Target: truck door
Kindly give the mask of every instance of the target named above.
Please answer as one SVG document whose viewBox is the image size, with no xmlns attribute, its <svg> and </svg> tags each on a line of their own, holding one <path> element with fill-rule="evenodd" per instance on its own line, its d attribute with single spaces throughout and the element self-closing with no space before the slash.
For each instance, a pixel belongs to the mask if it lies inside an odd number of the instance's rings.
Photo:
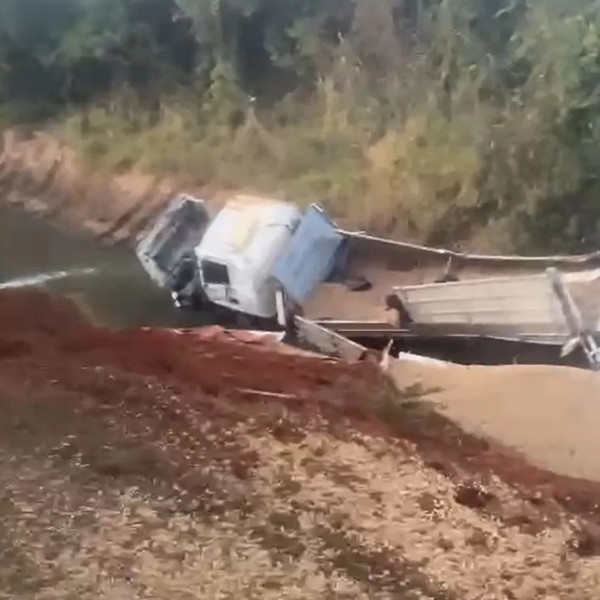
<svg viewBox="0 0 600 600">
<path fill-rule="evenodd" d="M 287 248 L 276 262 L 273 274 L 286 291 L 298 304 L 302 304 L 312 296 L 318 286 L 326 280 L 332 271 L 335 264 L 344 238 L 335 225 L 318 206 L 314 205 L 309 208 L 292 237 Z"/>
</svg>

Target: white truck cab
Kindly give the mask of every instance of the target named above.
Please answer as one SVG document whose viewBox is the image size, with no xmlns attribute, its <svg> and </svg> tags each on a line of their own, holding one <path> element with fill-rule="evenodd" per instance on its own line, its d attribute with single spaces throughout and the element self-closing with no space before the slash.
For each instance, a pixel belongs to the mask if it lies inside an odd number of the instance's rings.
<svg viewBox="0 0 600 600">
<path fill-rule="evenodd" d="M 273 274 L 274 265 L 286 247 L 301 221 L 302 215 L 295 205 L 284 202 L 244 196 L 234 198 L 219 212 L 194 250 L 204 291 L 209 301 L 229 309 L 268 319 L 276 315 L 276 293 L 280 286 Z"/>
<path fill-rule="evenodd" d="M 263 320 L 277 320 L 282 326 L 288 313 L 309 297 L 317 286 L 326 279 L 333 269 L 343 236 L 321 210 L 314 205 L 303 214 L 296 205 L 285 201 L 249 196 L 237 196 L 228 201 L 211 222 L 203 201 L 186 195 L 177 197 L 138 244 L 136 252 L 143 267 L 158 285 L 170 291 L 177 304 L 203 309 L 212 305 Z"/>
</svg>

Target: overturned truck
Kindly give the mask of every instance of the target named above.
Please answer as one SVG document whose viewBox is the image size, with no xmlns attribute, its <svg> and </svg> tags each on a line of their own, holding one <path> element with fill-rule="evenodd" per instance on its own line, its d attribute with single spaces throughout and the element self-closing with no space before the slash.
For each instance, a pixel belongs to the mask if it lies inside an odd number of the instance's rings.
<svg viewBox="0 0 600 600">
<path fill-rule="evenodd" d="M 152 279 L 169 293 L 178 307 L 204 311 L 220 311 L 241 325 L 265 328 L 294 328 L 307 339 L 335 345 L 343 338 L 374 338 L 391 339 L 405 336 L 480 337 L 554 346 L 565 356 L 577 348 L 582 349 L 592 368 L 600 367 L 600 355 L 597 344 L 600 326 L 600 253 L 578 256 L 531 257 L 474 255 L 430 248 L 340 229 L 317 204 L 303 211 L 289 202 L 246 196 L 235 196 L 211 217 L 203 201 L 184 194 L 177 197 L 140 240 L 136 250 L 139 260 Z"/>
</svg>

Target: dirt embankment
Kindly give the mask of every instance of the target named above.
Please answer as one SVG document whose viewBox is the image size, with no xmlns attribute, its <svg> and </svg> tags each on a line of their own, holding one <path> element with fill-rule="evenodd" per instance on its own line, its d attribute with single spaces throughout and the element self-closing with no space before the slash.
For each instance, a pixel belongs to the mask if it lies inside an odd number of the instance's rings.
<svg viewBox="0 0 600 600">
<path fill-rule="evenodd" d="M 0 203 L 21 205 L 28 211 L 86 232 L 108 241 L 120 241 L 133 237 L 150 223 L 173 195 L 181 190 L 175 182 L 134 172 L 119 175 L 92 169 L 84 164 L 72 150 L 48 134 L 40 133 L 26 137 L 14 131 L 6 131 L 2 137 L 2 152 L 0 156 Z"/>
<path fill-rule="evenodd" d="M 89 326 L 69 304 L 32 291 L 0 293 L 0 517 L 0 598 L 147 598 L 171 600 L 198 598 L 394 598 L 451 600 L 567 598 L 594 600 L 600 585 L 598 537 L 600 484 L 552 475 L 504 448 L 463 433 L 447 419 L 428 412 L 416 399 L 424 390 L 408 389 L 399 397 L 371 363 L 350 365 L 317 357 L 278 352 L 266 345 L 149 330 L 114 333 Z"/>
</svg>

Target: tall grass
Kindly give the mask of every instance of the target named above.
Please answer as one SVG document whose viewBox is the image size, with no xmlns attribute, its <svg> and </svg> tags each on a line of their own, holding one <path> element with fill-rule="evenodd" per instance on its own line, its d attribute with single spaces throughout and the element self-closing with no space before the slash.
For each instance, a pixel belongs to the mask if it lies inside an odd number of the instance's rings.
<svg viewBox="0 0 600 600">
<path fill-rule="evenodd" d="M 189 89 L 162 99 L 159 109 L 143 110 L 140 100 L 123 91 L 104 104 L 73 115 L 60 124 L 61 134 L 89 160 L 114 170 L 140 169 L 176 177 L 185 184 L 240 188 L 287 197 L 298 202 L 319 201 L 344 225 L 441 246 L 457 242 L 491 251 L 530 250 L 559 252 L 594 247 L 600 239 L 600 205 L 595 199 L 600 187 L 595 172 L 600 150 L 600 121 L 593 110 L 598 94 L 588 63 L 600 53 L 600 37 L 582 36 L 592 26 L 578 18 L 558 20 L 552 27 L 571 43 L 554 47 L 541 17 L 533 10 L 514 41 L 505 42 L 497 60 L 485 50 L 483 38 L 475 41 L 467 36 L 470 21 L 460 22 L 459 3 L 442 3 L 439 14 L 419 25 L 425 40 L 408 49 L 401 38 L 376 23 L 360 25 L 351 44 L 341 40 L 317 69 L 313 85 L 297 87 L 295 92 L 267 107 L 249 101 L 236 80 L 235 71 L 220 63 L 214 68 L 210 85 L 197 95 Z M 362 1 L 361 20 L 373 18 L 367 0 Z M 579 64 L 572 56 L 584 54 Z"/>
<path fill-rule="evenodd" d="M 268 194 L 277 194 L 299 202 L 318 201 L 348 226 L 373 230 L 379 233 L 427 240 L 436 236 L 445 241 L 454 234 L 453 220 L 456 213 L 477 203 L 477 175 L 480 168 L 475 140 L 463 120 L 446 120 L 434 102 L 415 107 L 405 119 L 394 118 L 382 120 L 378 107 L 361 102 L 355 89 L 335 83 L 334 76 L 320 79 L 310 99 L 287 98 L 268 112 L 249 103 L 236 110 L 237 123 L 232 123 L 232 111 L 220 114 L 212 107 L 196 103 L 188 97 L 165 99 L 160 110 L 152 115 L 138 110 L 128 102 L 117 102 L 74 114 L 61 123 L 60 132 L 88 161 L 116 171 L 135 169 L 177 177 L 186 184 L 222 186 L 226 188 L 250 188 Z"/>
</svg>

